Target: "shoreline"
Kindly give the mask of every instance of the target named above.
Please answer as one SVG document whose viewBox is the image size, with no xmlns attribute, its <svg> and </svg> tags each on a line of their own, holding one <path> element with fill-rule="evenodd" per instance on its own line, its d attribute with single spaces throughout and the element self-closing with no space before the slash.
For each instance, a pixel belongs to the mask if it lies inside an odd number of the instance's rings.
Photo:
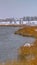
<svg viewBox="0 0 37 65">
<path fill-rule="evenodd" d="M 28 25 L 24 25 L 12 24 L 7 24 L 9 25 L 5 24 L 4 24 L 0 25 L 1 26 L 8 26 L 19 27 L 24 27 Z"/>
<path fill-rule="evenodd" d="M 15 32 L 14 34 L 16 34 L 20 35 L 24 37 L 32 37 L 37 38 L 37 26 L 27 26 L 23 27 L 23 28 L 16 31 Z"/>
</svg>

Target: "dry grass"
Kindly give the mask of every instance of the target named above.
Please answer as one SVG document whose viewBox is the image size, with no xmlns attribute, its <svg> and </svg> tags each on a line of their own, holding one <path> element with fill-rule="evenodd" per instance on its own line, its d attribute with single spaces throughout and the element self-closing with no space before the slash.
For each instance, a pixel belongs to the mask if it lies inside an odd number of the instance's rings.
<svg viewBox="0 0 37 65">
<path fill-rule="evenodd" d="M 29 47 L 30 46 L 24 46 L 24 45 L 19 48 L 19 54 L 21 55 L 32 54 L 36 54 L 37 56 L 37 40 L 33 43 L 31 44 L 34 44 Z"/>
<path fill-rule="evenodd" d="M 14 33 L 17 34 L 24 36 L 32 37 L 36 37 L 37 39 L 37 26 L 28 26 L 26 27 L 25 27 L 21 29 L 19 29 L 19 30 Z"/>
</svg>

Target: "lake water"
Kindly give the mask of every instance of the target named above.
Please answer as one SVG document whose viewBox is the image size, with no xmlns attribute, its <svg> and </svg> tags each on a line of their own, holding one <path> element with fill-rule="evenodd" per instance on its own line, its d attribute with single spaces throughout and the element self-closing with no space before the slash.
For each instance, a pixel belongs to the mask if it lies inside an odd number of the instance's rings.
<svg viewBox="0 0 37 65">
<path fill-rule="evenodd" d="M 23 37 L 19 35 L 15 35 L 14 32 L 20 28 L 18 27 L 0 27 L 0 61 L 4 61 L 8 59 L 12 59 L 17 58 L 18 52 L 17 54 L 17 49 L 21 46 L 26 42 L 32 42 L 36 39 L 29 37 Z"/>
</svg>

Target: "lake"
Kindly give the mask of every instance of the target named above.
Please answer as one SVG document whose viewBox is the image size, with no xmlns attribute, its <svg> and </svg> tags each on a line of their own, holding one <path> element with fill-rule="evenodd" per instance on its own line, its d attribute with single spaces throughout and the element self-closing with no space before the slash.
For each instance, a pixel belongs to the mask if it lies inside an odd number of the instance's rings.
<svg viewBox="0 0 37 65">
<path fill-rule="evenodd" d="M 15 35 L 14 32 L 20 28 L 18 27 L 0 27 L 0 61 L 6 61 L 8 59 L 13 59 L 17 58 L 18 53 L 16 52 L 18 52 L 17 49 L 24 44 L 26 43 L 24 42 L 31 42 L 32 43 L 35 39 L 31 37 L 23 37 L 19 35 Z"/>
</svg>

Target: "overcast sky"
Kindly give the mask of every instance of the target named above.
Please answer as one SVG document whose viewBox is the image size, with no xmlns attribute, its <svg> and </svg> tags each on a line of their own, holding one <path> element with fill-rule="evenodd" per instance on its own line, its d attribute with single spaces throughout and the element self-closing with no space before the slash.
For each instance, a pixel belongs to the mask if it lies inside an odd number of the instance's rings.
<svg viewBox="0 0 37 65">
<path fill-rule="evenodd" d="M 25 16 L 37 16 L 37 0 L 0 0 L 0 18 L 13 17 L 17 17 L 17 18 Z"/>
</svg>

